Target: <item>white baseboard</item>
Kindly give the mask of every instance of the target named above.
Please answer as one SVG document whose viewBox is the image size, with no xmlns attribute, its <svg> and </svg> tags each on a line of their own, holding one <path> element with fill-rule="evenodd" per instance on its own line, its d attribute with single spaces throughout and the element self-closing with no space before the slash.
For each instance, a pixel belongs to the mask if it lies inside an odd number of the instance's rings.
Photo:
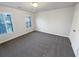
<svg viewBox="0 0 79 59">
<path fill-rule="evenodd" d="M 65 37 L 70 38 L 67 36 L 57 34 L 55 34 L 48 32 L 38 30 L 34 30 L 37 31 L 42 32 L 55 35 Z"/>
</svg>

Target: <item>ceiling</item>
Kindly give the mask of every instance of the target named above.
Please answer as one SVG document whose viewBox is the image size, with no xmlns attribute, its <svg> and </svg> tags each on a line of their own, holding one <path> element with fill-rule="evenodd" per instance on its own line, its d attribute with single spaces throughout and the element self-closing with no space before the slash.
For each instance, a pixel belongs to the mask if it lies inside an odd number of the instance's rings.
<svg viewBox="0 0 79 59">
<path fill-rule="evenodd" d="M 74 6 L 78 3 L 76 2 L 38 2 L 38 7 L 36 8 L 32 7 L 31 2 L 0 2 L 1 7 L 2 6 L 6 6 L 9 7 L 16 8 L 27 11 L 32 12 L 37 12 L 49 10 L 55 10 L 53 9 L 63 8 L 67 7 Z"/>
</svg>

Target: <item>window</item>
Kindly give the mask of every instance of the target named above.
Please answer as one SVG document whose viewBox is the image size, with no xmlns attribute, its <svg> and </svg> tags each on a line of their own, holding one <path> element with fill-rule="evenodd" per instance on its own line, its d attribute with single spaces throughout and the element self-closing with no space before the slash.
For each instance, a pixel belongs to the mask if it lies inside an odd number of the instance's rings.
<svg viewBox="0 0 79 59">
<path fill-rule="evenodd" d="M 31 23 L 32 19 L 30 15 L 28 18 L 27 16 L 26 22 L 26 26 L 27 28 L 31 28 L 32 26 L 32 21 Z"/>
<path fill-rule="evenodd" d="M 8 33 L 13 32 L 13 27 L 12 22 L 11 15 L 7 13 L 3 13 L 1 14 L 0 15 L 0 34 Z"/>
</svg>

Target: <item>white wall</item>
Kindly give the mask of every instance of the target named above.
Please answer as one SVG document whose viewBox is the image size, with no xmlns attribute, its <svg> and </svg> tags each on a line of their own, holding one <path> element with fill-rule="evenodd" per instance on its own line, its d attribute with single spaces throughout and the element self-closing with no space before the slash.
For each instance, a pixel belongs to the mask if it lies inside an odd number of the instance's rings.
<svg viewBox="0 0 79 59">
<path fill-rule="evenodd" d="M 17 9 L 7 7 L 1 6 L 0 7 L 0 12 L 8 12 L 12 14 L 12 20 L 13 24 L 14 32 L 2 35 L 0 35 L 0 43 L 2 43 L 6 41 L 10 40 L 17 37 L 30 32 L 34 30 L 34 19 L 33 18 L 34 18 L 32 13 L 27 12 Z M 33 24 L 32 28 L 28 29 L 26 28 L 25 21 L 25 17 L 30 15 L 31 17 L 32 15 L 32 26 Z"/>
<path fill-rule="evenodd" d="M 68 37 L 69 35 L 70 30 L 72 22 L 73 15 L 74 9 L 73 7 L 68 7 L 70 8 L 65 8 L 59 9 L 48 11 L 40 12 L 36 14 L 36 30 L 48 33 L 62 36 Z"/>
<path fill-rule="evenodd" d="M 72 26 L 70 34 L 70 38 L 73 50 L 74 50 L 75 56 L 78 56 L 79 58 L 79 3 L 78 3 L 75 8 L 74 16 Z M 76 32 L 73 32 L 73 30 L 76 30 Z"/>
</svg>

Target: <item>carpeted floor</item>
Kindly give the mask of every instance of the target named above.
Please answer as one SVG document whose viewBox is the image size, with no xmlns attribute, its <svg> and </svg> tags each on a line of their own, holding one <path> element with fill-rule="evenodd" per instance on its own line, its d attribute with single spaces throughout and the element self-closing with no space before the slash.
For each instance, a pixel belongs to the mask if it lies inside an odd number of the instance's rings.
<svg viewBox="0 0 79 59">
<path fill-rule="evenodd" d="M 36 31 L 33 32 L 25 35 L 24 35 L 20 37 L 19 37 L 7 42 L 0 45 L 0 56 L 3 57 L 74 57 L 75 56 L 72 49 L 69 39 L 64 37 L 53 35 L 49 34 Z"/>
</svg>

